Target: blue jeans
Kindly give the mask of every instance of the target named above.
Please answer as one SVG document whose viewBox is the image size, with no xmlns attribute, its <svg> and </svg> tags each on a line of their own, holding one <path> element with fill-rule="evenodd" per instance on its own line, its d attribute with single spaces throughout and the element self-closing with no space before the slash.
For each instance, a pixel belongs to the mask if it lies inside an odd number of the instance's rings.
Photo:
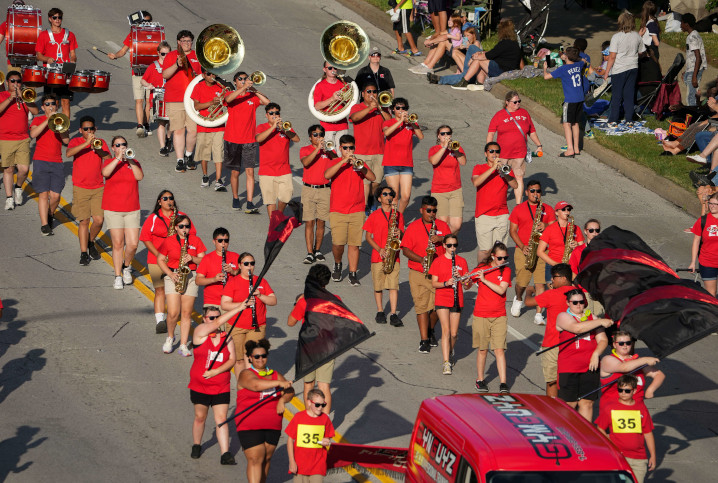
<svg viewBox="0 0 718 483">
<path fill-rule="evenodd" d="M 716 134 L 716 132 L 705 131 L 701 131 L 696 134 L 695 139 L 695 143 L 698 148 L 701 152 L 706 148 L 709 143 Z M 712 160 L 712 154 L 706 157 L 709 165 L 711 164 Z"/>
<path fill-rule="evenodd" d="M 609 122 L 618 122 L 620 119 L 620 112 L 621 106 L 623 106 L 625 117 L 627 121 L 631 121 L 634 115 L 635 93 L 637 78 L 638 68 L 611 75 L 612 95 L 610 106 Z"/>
<path fill-rule="evenodd" d="M 696 92 L 697 88 L 694 88 L 692 84 L 693 71 L 689 72 L 684 72 L 684 81 L 687 87 L 687 94 L 686 105 L 691 106 L 696 106 Z M 700 70 L 696 77 L 699 84 L 704 70 Z"/>
<path fill-rule="evenodd" d="M 480 50 L 476 45 L 470 45 L 467 50 L 462 73 L 443 76 L 440 77 L 438 84 L 443 85 L 453 85 L 459 82 L 463 77 L 468 68 L 470 59 L 473 54 L 479 52 Z M 468 81 L 472 83 L 475 79 L 475 76 Z"/>
</svg>

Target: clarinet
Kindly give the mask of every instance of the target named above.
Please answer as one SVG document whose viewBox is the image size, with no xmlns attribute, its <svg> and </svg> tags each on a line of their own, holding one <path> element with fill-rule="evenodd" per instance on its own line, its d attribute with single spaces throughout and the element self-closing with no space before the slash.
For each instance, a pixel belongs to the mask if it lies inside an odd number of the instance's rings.
<svg viewBox="0 0 718 483">
<path fill-rule="evenodd" d="M 223 283 L 223 287 L 226 287 L 227 281 L 227 273 L 224 268 L 224 267 L 226 263 L 226 248 L 222 246 L 222 265 Z"/>
<path fill-rule="evenodd" d="M 256 312 L 256 305 L 257 301 L 255 297 L 254 302 L 251 308 L 252 320 L 252 327 L 255 332 L 259 332 L 259 330 Z M 251 298 L 254 291 L 253 281 L 254 277 L 250 272 L 249 277 L 249 294 Z"/>
<path fill-rule="evenodd" d="M 455 282 L 453 286 L 453 307 L 459 307 L 458 286 L 458 282 Z M 458 275 L 456 267 L 456 257 L 455 253 L 452 253 L 452 277 L 456 279 Z"/>
</svg>

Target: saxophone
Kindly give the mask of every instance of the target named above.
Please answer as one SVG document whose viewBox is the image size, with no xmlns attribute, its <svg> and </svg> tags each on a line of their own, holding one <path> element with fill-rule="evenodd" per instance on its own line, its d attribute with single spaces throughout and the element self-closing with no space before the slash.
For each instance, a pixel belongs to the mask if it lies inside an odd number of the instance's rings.
<svg viewBox="0 0 718 483">
<path fill-rule="evenodd" d="M 436 226 L 435 221 L 432 221 L 432 225 L 430 230 L 428 236 L 429 241 L 426 250 L 426 254 L 422 261 L 423 273 L 426 278 L 430 278 L 429 274 L 429 270 L 434 257 L 436 253 L 436 248 L 434 244 L 431 239 L 436 233 Z"/>
<path fill-rule="evenodd" d="M 385 246 L 386 257 L 383 259 L 382 266 L 383 273 L 387 274 L 391 273 L 394 269 L 396 258 L 396 254 L 400 247 L 400 243 L 398 225 L 398 213 L 396 209 L 392 209 L 392 212 L 390 218 L 387 238 Z"/>
<path fill-rule="evenodd" d="M 574 240 L 574 218 L 570 217 L 567 229 L 566 235 L 564 252 L 561 263 L 568 263 L 569 258 L 573 249 L 572 249 L 570 245 Z"/>
<path fill-rule="evenodd" d="M 537 249 L 540 239 L 541 234 L 539 231 L 539 225 L 541 224 L 542 214 L 542 207 L 543 203 L 541 200 L 537 206 L 535 219 L 534 219 L 528 243 L 529 253 L 526 257 L 525 264 L 525 269 L 532 271 L 536 267 L 537 261 Z"/>
<path fill-rule="evenodd" d="M 173 212 L 170 218 L 169 226 L 167 234 L 168 237 L 173 235 L 176 233 L 175 226 L 175 221 L 177 214 L 177 209 L 173 207 Z"/>
<path fill-rule="evenodd" d="M 188 253 L 188 238 L 185 238 L 185 240 L 181 250 L 180 257 L 180 263 L 178 267 L 177 272 L 179 275 L 179 279 L 175 283 L 175 291 L 180 294 L 184 294 L 187 288 L 190 274 L 191 274 L 191 270 L 188 265 L 188 263 L 183 263 L 183 259 L 185 258 Z"/>
</svg>

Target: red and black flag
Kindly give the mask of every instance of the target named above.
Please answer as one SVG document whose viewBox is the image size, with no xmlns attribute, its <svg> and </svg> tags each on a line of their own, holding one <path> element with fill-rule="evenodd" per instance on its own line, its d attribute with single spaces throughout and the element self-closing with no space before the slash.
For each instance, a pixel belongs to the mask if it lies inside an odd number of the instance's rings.
<svg viewBox="0 0 718 483">
<path fill-rule="evenodd" d="M 294 381 L 313 371 L 369 338 L 376 334 L 370 332 L 357 316 L 349 310 L 341 300 L 314 281 L 310 281 L 305 284 L 304 296 L 306 304 L 305 320 L 299 332 L 296 356 Z"/>
</svg>

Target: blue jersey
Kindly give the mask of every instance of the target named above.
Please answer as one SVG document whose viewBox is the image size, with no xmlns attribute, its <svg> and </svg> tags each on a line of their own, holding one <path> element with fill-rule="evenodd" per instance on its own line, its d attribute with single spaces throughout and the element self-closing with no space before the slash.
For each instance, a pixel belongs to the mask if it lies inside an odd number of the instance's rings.
<svg viewBox="0 0 718 483">
<path fill-rule="evenodd" d="M 583 102 L 584 98 L 583 73 L 582 71 L 584 66 L 583 60 L 572 64 L 566 64 L 555 69 L 551 74 L 552 78 L 561 78 L 564 96 L 564 101 L 568 103 Z"/>
</svg>

